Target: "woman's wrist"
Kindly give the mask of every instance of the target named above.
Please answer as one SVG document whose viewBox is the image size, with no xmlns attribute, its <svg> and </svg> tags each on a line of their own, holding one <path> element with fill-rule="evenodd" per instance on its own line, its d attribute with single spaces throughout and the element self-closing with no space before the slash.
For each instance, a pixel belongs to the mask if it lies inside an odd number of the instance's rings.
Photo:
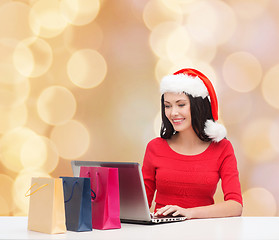
<svg viewBox="0 0 279 240">
<path fill-rule="evenodd" d="M 188 220 L 193 218 L 192 215 L 193 209 L 189 208 L 185 208 L 187 209 L 184 209 L 184 214 L 183 214 Z"/>
</svg>

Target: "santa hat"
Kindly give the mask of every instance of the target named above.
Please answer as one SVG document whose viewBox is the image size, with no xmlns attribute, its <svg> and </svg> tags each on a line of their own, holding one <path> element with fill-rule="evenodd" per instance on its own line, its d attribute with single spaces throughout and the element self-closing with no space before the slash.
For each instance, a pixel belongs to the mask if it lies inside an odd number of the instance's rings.
<svg viewBox="0 0 279 240">
<path fill-rule="evenodd" d="M 216 94 L 213 86 L 209 79 L 205 75 L 198 71 L 194 69 L 186 68 L 188 69 L 182 69 L 176 72 L 172 75 L 165 76 L 161 81 L 160 88 L 161 94 L 168 92 L 172 92 L 179 93 L 184 92 L 194 97 L 203 97 L 201 98 L 209 97 L 211 105 L 212 116 L 214 120 L 207 120 L 205 123 L 205 128 L 204 130 L 207 136 L 212 139 L 212 141 L 218 142 L 225 138 L 227 133 L 224 126 L 216 122 L 218 119 L 218 103 Z"/>
</svg>

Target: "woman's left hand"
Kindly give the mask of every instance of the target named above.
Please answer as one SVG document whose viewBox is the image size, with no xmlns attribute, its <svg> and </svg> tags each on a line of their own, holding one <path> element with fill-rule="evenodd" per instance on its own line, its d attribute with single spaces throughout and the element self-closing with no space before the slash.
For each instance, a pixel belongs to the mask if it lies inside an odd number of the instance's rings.
<svg viewBox="0 0 279 240">
<path fill-rule="evenodd" d="M 190 216 L 189 209 L 187 209 L 174 205 L 166 205 L 166 206 L 156 210 L 155 216 L 165 216 L 170 215 L 175 217 L 176 216 L 184 216 L 188 218 L 186 219 L 190 219 Z"/>
</svg>

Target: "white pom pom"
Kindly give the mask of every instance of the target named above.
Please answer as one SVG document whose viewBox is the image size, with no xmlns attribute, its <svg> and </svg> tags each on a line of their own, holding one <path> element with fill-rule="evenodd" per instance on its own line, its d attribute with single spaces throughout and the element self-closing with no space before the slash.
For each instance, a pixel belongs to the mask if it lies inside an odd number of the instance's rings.
<svg viewBox="0 0 279 240">
<path fill-rule="evenodd" d="M 205 123 L 205 128 L 204 130 L 207 136 L 213 140 L 211 141 L 218 142 L 225 138 L 227 134 L 226 128 L 223 125 L 213 121 L 214 120 L 207 120 Z"/>
</svg>

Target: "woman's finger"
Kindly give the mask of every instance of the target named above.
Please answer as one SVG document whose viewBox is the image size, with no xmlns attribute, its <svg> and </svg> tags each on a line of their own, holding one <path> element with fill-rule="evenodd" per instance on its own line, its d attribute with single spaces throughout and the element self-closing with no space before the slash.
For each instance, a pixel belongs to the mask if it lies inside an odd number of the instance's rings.
<svg viewBox="0 0 279 240">
<path fill-rule="evenodd" d="M 167 210 L 168 212 L 168 209 L 172 206 L 170 205 L 166 205 L 166 206 L 156 210 L 155 216 L 162 215 L 166 215 L 164 214 Z"/>
</svg>

